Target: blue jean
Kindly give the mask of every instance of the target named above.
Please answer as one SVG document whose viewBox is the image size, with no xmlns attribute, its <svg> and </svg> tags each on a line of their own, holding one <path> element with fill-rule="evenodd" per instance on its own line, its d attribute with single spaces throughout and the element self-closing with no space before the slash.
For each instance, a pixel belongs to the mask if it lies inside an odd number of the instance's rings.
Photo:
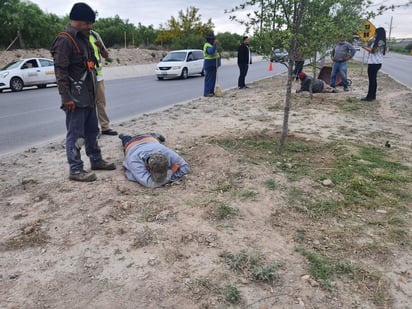
<svg viewBox="0 0 412 309">
<path fill-rule="evenodd" d="M 99 132 L 98 121 L 95 107 L 89 107 L 81 108 L 77 107 L 74 112 L 72 112 L 65 110 L 66 116 L 66 127 L 67 131 L 66 138 L 66 152 L 70 170 L 69 169 L 70 174 L 75 174 L 81 172 L 83 169 L 83 163 L 80 152 L 83 145 L 85 145 L 85 150 L 88 157 L 92 164 L 97 163 L 102 160 L 101 151 L 97 141 L 98 134 Z"/>
<path fill-rule="evenodd" d="M 215 89 L 216 79 L 217 70 L 216 66 L 209 66 L 204 68 L 205 70 L 204 89 L 204 95 L 206 96 L 210 94 L 214 94 L 215 93 Z"/>
<path fill-rule="evenodd" d="M 330 86 L 334 88 L 336 85 L 336 78 L 338 73 L 341 75 L 342 79 L 342 84 L 344 88 L 347 88 L 348 86 L 347 75 L 347 62 L 345 61 L 341 61 L 343 62 L 334 62 L 332 68 L 331 78 L 330 82 Z"/>
</svg>

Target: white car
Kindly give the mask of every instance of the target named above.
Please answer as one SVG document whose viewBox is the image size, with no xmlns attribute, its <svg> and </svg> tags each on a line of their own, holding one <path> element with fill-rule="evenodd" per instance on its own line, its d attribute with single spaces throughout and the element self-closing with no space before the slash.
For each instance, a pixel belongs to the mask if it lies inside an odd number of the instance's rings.
<svg viewBox="0 0 412 309">
<path fill-rule="evenodd" d="M 39 88 L 45 88 L 49 84 L 55 84 L 56 80 L 53 60 L 42 58 L 29 58 L 18 60 L 8 64 L 0 70 L 0 92 L 4 89 L 10 89 L 13 91 L 20 91 L 27 86 L 36 86 Z"/>
<path fill-rule="evenodd" d="M 155 70 L 156 75 L 159 80 L 163 80 L 165 78 L 179 78 L 185 79 L 189 76 L 199 74 L 204 77 L 204 68 L 203 70 L 204 58 L 203 51 L 195 49 L 187 49 L 185 50 L 180 50 L 170 51 L 161 61 L 156 67 Z"/>
</svg>

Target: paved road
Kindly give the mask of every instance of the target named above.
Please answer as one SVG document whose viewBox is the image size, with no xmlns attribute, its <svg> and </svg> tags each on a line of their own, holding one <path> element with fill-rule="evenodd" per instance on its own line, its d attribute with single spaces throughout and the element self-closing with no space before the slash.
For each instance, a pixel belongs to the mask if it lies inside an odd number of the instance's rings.
<svg viewBox="0 0 412 309">
<path fill-rule="evenodd" d="M 58 138 L 63 138 L 65 133 L 64 120 L 64 113 L 58 108 L 60 100 L 55 86 L 44 89 L 31 88 L 17 93 L 5 92 L 0 95 L 0 155 L 12 153 L 51 141 Z M 163 109 L 175 104 L 187 101 L 202 95 L 204 77 L 193 77 L 186 80 L 170 80 L 158 81 L 153 73 L 146 76 L 122 79 L 106 80 L 106 94 L 108 103 L 107 110 L 113 124 L 129 119 L 137 115 Z M 246 81 L 250 82 L 271 76 L 286 71 L 285 67 L 280 64 L 274 64 L 273 71 L 268 72 L 268 61 L 259 61 L 250 66 Z M 219 82 L 223 90 L 237 86 L 238 69 L 237 65 L 223 65 L 219 72 Z"/>
</svg>

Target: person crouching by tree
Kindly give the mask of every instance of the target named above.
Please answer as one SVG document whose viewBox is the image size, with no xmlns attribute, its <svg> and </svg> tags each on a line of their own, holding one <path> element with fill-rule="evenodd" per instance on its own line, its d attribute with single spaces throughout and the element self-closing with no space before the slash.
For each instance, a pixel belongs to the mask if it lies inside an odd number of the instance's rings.
<svg viewBox="0 0 412 309">
<path fill-rule="evenodd" d="M 220 56 L 217 50 L 217 41 L 215 36 L 212 32 L 206 35 L 206 41 L 203 47 L 204 59 L 205 80 L 204 81 L 204 97 L 213 97 L 215 94 L 215 90 L 217 71 L 218 66 L 220 66 Z"/>
<path fill-rule="evenodd" d="M 329 87 L 326 82 L 320 79 L 317 79 L 307 75 L 305 72 L 300 72 L 298 75 L 299 80 L 301 81 L 301 85 L 300 89 L 296 90 L 296 94 L 305 91 L 309 91 L 310 93 L 310 88 L 312 84 L 312 93 L 318 93 L 333 92 L 333 88 Z"/>
</svg>

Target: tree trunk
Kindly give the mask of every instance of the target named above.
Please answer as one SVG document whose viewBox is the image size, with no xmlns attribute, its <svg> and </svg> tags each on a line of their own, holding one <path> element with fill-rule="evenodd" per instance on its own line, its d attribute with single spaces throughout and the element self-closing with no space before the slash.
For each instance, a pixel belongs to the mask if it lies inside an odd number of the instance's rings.
<svg viewBox="0 0 412 309">
<path fill-rule="evenodd" d="M 288 76 L 286 94 L 284 110 L 284 114 L 283 123 L 280 140 L 278 148 L 278 154 L 282 153 L 283 149 L 288 133 L 288 124 L 292 98 L 291 94 L 293 74 L 293 61 L 292 57 L 290 57 L 288 63 Z"/>
</svg>

